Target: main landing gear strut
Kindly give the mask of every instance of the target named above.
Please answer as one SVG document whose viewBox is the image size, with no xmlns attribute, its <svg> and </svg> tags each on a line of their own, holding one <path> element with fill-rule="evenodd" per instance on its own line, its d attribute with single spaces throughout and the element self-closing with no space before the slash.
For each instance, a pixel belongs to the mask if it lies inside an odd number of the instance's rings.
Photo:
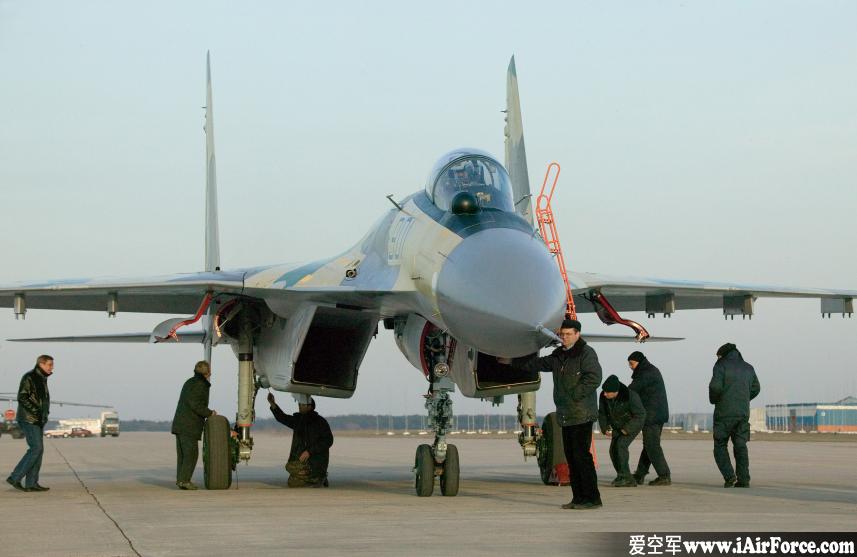
<svg viewBox="0 0 857 557">
<path fill-rule="evenodd" d="M 453 415 L 450 393 L 454 391 L 454 384 L 448 376 L 450 370 L 448 356 L 452 351 L 446 334 L 438 333 L 441 350 L 426 350 L 430 385 L 425 404 L 428 414 L 428 425 L 436 432 L 433 445 L 423 444 L 419 445 L 416 452 L 414 469 L 416 494 L 421 497 L 432 496 L 436 477 L 440 478 L 441 493 L 445 496 L 456 496 L 459 490 L 459 462 L 457 446 L 446 443 L 446 436 L 450 429 Z"/>
</svg>

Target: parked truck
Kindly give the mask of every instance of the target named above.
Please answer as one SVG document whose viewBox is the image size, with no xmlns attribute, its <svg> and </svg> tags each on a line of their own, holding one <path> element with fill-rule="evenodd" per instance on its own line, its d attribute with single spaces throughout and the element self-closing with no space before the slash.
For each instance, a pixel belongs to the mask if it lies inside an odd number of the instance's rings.
<svg viewBox="0 0 857 557">
<path fill-rule="evenodd" d="M 108 435 L 115 437 L 118 437 L 120 432 L 118 413 L 114 411 L 106 411 L 101 413 L 101 423 L 100 436 L 104 437 Z"/>
</svg>

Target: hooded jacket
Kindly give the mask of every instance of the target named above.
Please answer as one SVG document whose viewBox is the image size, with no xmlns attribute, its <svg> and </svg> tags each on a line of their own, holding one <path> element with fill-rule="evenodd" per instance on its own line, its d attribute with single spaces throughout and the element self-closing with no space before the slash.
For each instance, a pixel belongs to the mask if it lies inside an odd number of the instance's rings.
<svg viewBox="0 0 857 557">
<path fill-rule="evenodd" d="M 627 387 L 638 394 L 646 410 L 646 425 L 661 425 L 669 421 L 669 409 L 665 386 L 662 375 L 658 368 L 643 357 L 632 374 L 632 381 Z"/>
<path fill-rule="evenodd" d="M 20 383 L 17 397 L 18 407 L 16 418 L 18 421 L 40 426 L 47 424 L 50 407 L 50 396 L 47 381 L 48 376 L 42 372 L 38 365 L 34 369 L 24 374 Z"/>
<path fill-rule="evenodd" d="M 289 461 L 296 461 L 305 450 L 310 453 L 308 461 L 314 474 L 321 474 L 326 473 L 329 461 L 329 450 L 333 443 L 333 436 L 327 421 L 314 410 L 304 414 L 298 412 L 291 415 L 286 414 L 276 405 L 270 408 L 277 421 L 290 428 L 294 431 L 290 450 Z"/>
<path fill-rule="evenodd" d="M 715 405 L 714 414 L 714 420 L 734 418 L 750 419 L 750 400 L 754 399 L 760 392 L 760 385 L 753 366 L 745 362 L 738 349 L 734 349 L 718 359 L 713 368 L 713 375 L 709 385 L 709 401 Z"/>
<path fill-rule="evenodd" d="M 620 383 L 618 394 L 614 399 L 608 399 L 602 391 L 599 400 L 598 420 L 600 429 L 604 433 L 611 429 L 615 432 L 625 431 L 628 436 L 635 436 L 642 430 L 646 417 L 646 411 L 637 393 Z"/>
<path fill-rule="evenodd" d="M 549 355 L 541 358 L 536 356 L 515 360 L 512 366 L 528 372 L 540 371 L 553 373 L 554 385 L 553 396 L 556 407 L 558 421 L 561 426 L 570 426 L 596 421 L 598 417 L 597 387 L 601 384 L 602 370 L 595 350 L 586 343 L 581 337 L 571 348 L 558 347 Z"/>
</svg>

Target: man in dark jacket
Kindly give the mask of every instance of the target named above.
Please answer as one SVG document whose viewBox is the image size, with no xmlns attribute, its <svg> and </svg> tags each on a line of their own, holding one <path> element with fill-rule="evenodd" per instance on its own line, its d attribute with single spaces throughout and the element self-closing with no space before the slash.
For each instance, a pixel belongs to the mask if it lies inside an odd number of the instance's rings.
<svg viewBox="0 0 857 557">
<path fill-rule="evenodd" d="M 636 487 L 637 482 L 630 472 L 628 447 L 642 429 L 646 418 L 646 411 L 638 395 L 620 382 L 616 375 L 611 375 L 604 382 L 599 401 L 599 426 L 602 433 L 611 436 L 610 453 L 611 461 L 618 475 L 611 485 L 617 487 Z"/>
<path fill-rule="evenodd" d="M 760 393 L 760 385 L 753 366 L 745 362 L 734 344 L 728 342 L 718 349 L 712 377 L 709 386 L 709 401 L 715 405 L 713 432 L 715 461 L 724 479 L 724 487 L 749 487 L 750 479 L 747 443 L 750 439 L 749 419 L 750 415 L 750 401 Z M 728 442 L 731 437 L 733 450 L 735 460 L 734 470 L 728 452 Z"/>
<path fill-rule="evenodd" d="M 216 415 L 215 411 L 208 408 L 211 370 L 208 361 L 199 361 L 195 366 L 193 376 L 184 383 L 177 406 L 171 430 L 176 437 L 177 465 L 177 478 L 176 485 L 183 490 L 195 490 L 199 488 L 191 480 L 198 458 L 198 442 L 201 438 L 206 418 Z"/>
<path fill-rule="evenodd" d="M 598 416 L 597 389 L 601 382 L 602 371 L 596 353 L 580 335 L 581 325 L 579 321 L 566 319 L 562 324 L 558 334 L 563 344 L 547 356 L 518 359 L 511 362 L 514 367 L 527 371 L 553 372 L 554 386 L 553 395 L 556 406 L 557 418 L 562 429 L 564 451 L 571 470 L 572 501 L 561 507 L 568 509 L 594 509 L 602 506 L 595 467 L 590 449 L 592 442 L 592 427 Z M 508 363 L 510 361 L 500 358 L 499 363 Z"/>
<path fill-rule="evenodd" d="M 43 429 L 48 420 L 50 405 L 50 396 L 47 383 L 48 377 L 53 373 L 54 361 L 50 355 L 42 355 L 37 358 L 36 366 L 22 377 L 17 395 L 18 407 L 16 418 L 28 444 L 28 449 L 6 481 L 16 489 L 28 492 L 42 492 L 50 489 L 39 484 L 39 476 L 43 455 Z M 21 479 L 25 480 L 22 486 Z"/>
<path fill-rule="evenodd" d="M 327 471 L 329 462 L 329 450 L 333 443 L 333 436 L 327 421 L 315 411 L 315 401 L 308 395 L 298 395 L 299 412 L 291 415 L 285 414 L 277 405 L 273 394 L 269 393 L 267 397 L 272 413 L 277 421 L 293 430 L 292 440 L 289 457 L 286 468 L 290 475 L 287 483 L 288 487 L 328 487 Z"/>
<path fill-rule="evenodd" d="M 646 419 L 642 431 L 643 447 L 634 477 L 637 483 L 642 484 L 651 464 L 659 476 L 648 484 L 654 486 L 662 486 L 671 485 L 671 473 L 661 446 L 661 436 L 663 425 L 669 420 L 669 412 L 666 391 L 662 375 L 658 368 L 649 362 L 642 352 L 636 351 L 628 356 L 628 363 L 632 371 L 632 380 L 628 388 L 638 394 L 646 410 Z"/>
</svg>

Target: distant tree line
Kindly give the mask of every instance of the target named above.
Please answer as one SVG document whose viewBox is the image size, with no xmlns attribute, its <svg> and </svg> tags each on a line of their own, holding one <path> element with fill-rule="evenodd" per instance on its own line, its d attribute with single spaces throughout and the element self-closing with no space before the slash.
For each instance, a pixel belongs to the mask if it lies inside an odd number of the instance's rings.
<svg viewBox="0 0 857 557">
<path fill-rule="evenodd" d="M 396 430 L 420 430 L 427 421 L 425 415 L 375 415 L 356 414 L 326 417 L 333 430 L 344 431 L 377 430 L 381 431 Z M 518 428 L 517 417 L 513 415 L 489 415 L 486 423 L 486 415 L 456 415 L 457 429 L 483 429 L 498 430 L 503 426 L 508 430 L 514 430 Z M 170 431 L 171 421 L 137 420 L 121 420 L 120 426 L 122 431 Z M 254 430 L 277 430 L 284 427 L 272 418 L 258 419 L 254 425 Z M 543 418 L 539 416 L 538 422 L 540 425 Z"/>
</svg>

